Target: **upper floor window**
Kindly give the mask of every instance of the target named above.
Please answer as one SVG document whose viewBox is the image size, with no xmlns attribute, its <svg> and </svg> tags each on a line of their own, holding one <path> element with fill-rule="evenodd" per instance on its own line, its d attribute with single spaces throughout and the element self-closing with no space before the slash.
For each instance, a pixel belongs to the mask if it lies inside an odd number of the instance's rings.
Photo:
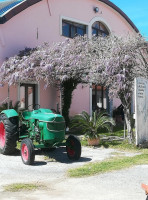
<svg viewBox="0 0 148 200">
<path fill-rule="evenodd" d="M 78 35 L 84 36 L 86 33 L 86 25 L 84 25 L 77 23 L 64 20 L 62 22 L 62 35 L 70 38 L 73 38 Z"/>
<path fill-rule="evenodd" d="M 106 37 L 105 36 L 109 35 L 109 33 L 107 29 L 102 23 L 97 21 L 98 22 L 95 22 L 92 26 L 92 35 L 100 36 L 99 35 Z"/>
</svg>

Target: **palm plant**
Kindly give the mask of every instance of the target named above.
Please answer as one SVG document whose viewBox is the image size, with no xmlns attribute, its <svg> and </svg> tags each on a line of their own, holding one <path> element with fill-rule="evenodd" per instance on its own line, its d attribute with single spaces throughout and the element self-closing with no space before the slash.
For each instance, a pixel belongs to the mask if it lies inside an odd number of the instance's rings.
<svg viewBox="0 0 148 200">
<path fill-rule="evenodd" d="M 81 114 L 75 115 L 71 121 L 71 128 L 77 128 L 77 127 L 81 128 L 83 134 L 85 134 L 85 136 L 91 139 L 98 138 L 99 136 L 99 129 L 105 128 L 106 129 L 109 131 L 111 130 L 111 126 L 113 126 L 115 125 L 115 121 L 105 112 L 103 111 L 98 114 L 96 113 L 98 112 L 93 112 L 92 117 L 85 111 L 84 110 Z"/>
</svg>

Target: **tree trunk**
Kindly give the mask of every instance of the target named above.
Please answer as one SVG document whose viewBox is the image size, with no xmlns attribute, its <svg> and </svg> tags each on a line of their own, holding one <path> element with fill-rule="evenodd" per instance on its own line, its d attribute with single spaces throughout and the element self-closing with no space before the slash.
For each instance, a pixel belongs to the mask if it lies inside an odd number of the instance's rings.
<svg viewBox="0 0 148 200">
<path fill-rule="evenodd" d="M 62 110 L 62 115 L 64 116 L 66 123 L 66 127 L 68 127 L 70 121 L 69 116 L 69 110 L 71 105 L 72 97 L 73 90 L 77 87 L 77 83 L 78 84 L 76 80 L 71 79 L 64 81 L 62 84 L 62 103 L 63 101 Z"/>
<path fill-rule="evenodd" d="M 132 121 L 131 113 L 129 108 L 124 108 L 124 112 L 125 120 L 127 128 L 127 137 L 130 144 L 132 143 L 134 138 L 133 137 Z"/>
<path fill-rule="evenodd" d="M 132 120 L 131 105 L 132 100 L 131 96 L 133 95 L 129 95 L 128 99 L 127 97 L 126 99 L 125 96 L 124 97 L 123 92 L 120 96 L 120 99 L 124 108 L 124 113 L 125 121 L 127 129 L 127 138 L 130 144 L 133 142 L 134 138 L 133 129 L 133 124 L 132 122 L 133 118 Z"/>
</svg>

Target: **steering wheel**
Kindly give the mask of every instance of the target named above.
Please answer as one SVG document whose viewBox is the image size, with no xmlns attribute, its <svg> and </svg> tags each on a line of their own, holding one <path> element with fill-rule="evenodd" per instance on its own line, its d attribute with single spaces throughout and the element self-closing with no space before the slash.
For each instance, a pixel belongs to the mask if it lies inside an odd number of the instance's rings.
<svg viewBox="0 0 148 200">
<path fill-rule="evenodd" d="M 33 106 L 33 109 L 34 111 L 37 105 L 39 110 L 40 107 L 40 104 L 30 104 L 27 108 L 29 111 L 29 107 L 32 106 Z"/>
</svg>

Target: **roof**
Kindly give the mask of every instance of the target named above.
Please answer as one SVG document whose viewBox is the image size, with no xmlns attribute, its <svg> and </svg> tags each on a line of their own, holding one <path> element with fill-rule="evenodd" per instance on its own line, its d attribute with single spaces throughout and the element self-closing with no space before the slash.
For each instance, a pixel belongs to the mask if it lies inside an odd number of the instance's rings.
<svg viewBox="0 0 148 200">
<path fill-rule="evenodd" d="M 0 24 L 3 24 L 9 20 L 14 16 L 21 12 L 27 8 L 33 5 L 34 4 L 39 2 L 43 0 L 3 0 L 1 1 L 0 2 Z"/>
<path fill-rule="evenodd" d="M 3 24 L 9 20 L 14 16 L 21 12 L 30 6 L 31 6 L 36 3 L 41 1 L 43 0 L 4 0 L 0 1 L 0 24 Z M 140 32 L 139 31 L 132 21 L 129 18 L 123 11 L 110 1 L 108 0 L 97 0 L 104 3 L 115 10 L 116 11 L 129 23 L 136 32 Z"/>
<path fill-rule="evenodd" d="M 12 9 L 20 4 L 24 1 L 26 0 L 6 0 L 1 2 L 0 3 L 0 17 L 2 17 L 4 15 Z"/>
<path fill-rule="evenodd" d="M 129 23 L 136 32 L 140 32 L 139 31 L 138 29 L 135 25 L 125 13 L 118 7 L 113 3 L 111 1 L 107 0 L 97 0 L 104 3 L 115 10 L 116 11 Z"/>
</svg>

